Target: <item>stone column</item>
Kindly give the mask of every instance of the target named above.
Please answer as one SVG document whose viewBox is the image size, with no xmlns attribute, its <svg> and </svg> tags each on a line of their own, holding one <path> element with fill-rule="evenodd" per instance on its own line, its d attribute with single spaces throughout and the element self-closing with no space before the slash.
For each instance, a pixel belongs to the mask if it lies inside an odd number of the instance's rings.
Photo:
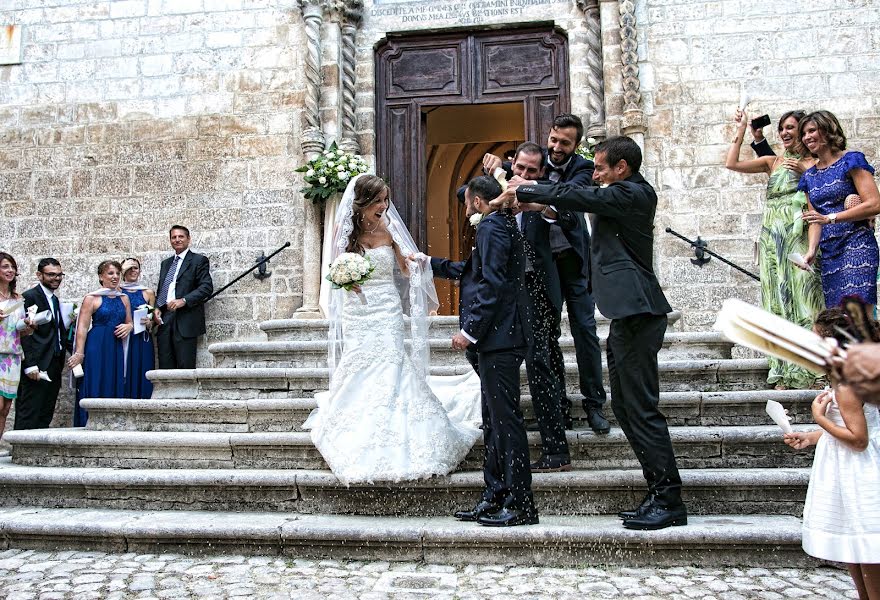
<svg viewBox="0 0 880 600">
<path fill-rule="evenodd" d="M 598 0 L 577 0 L 578 7 L 585 15 L 587 46 L 586 62 L 588 69 L 588 82 L 589 96 L 588 100 L 589 108 L 589 121 L 585 135 L 600 140 L 606 138 L 604 82 L 602 55 L 602 42 Z"/>
<path fill-rule="evenodd" d="M 305 66 L 306 94 L 302 116 L 303 130 L 301 146 L 306 161 L 311 160 L 324 150 L 325 142 L 320 120 L 321 54 L 321 28 L 323 21 L 324 5 L 321 0 L 300 0 L 305 26 L 306 41 Z M 321 246 L 321 216 L 317 206 L 303 196 L 304 213 L 303 232 L 303 261 L 302 270 L 303 300 L 302 304 L 293 317 L 305 319 L 319 319 L 323 316 L 319 306 Z"/>
<path fill-rule="evenodd" d="M 340 139 L 339 146 L 342 150 L 356 154 L 361 154 L 356 132 L 356 103 L 355 99 L 356 85 L 356 55 L 355 38 L 358 27 L 363 17 L 363 5 L 362 0 L 343 0 L 341 14 L 341 100 Z"/>
<path fill-rule="evenodd" d="M 638 58 L 638 44 L 634 0 L 619 0 L 619 13 L 621 60 L 623 67 L 622 71 L 624 102 L 622 125 L 622 132 L 632 137 L 643 147 L 644 143 L 645 122 L 640 89 Z"/>
</svg>

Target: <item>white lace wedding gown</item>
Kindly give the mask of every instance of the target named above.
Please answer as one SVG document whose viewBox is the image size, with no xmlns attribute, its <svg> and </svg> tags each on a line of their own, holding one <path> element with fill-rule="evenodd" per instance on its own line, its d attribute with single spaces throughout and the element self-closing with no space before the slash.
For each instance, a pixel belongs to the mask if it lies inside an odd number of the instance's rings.
<svg viewBox="0 0 880 600">
<path fill-rule="evenodd" d="M 363 305 L 355 293 L 346 293 L 343 314 L 343 353 L 331 379 L 329 391 L 317 394 L 318 408 L 313 411 L 302 428 L 311 430 L 311 438 L 337 478 L 344 483 L 412 480 L 449 473 L 460 463 L 481 433 L 475 424 L 479 422 L 479 379 L 474 375 L 432 378 L 432 388 L 416 370 L 404 345 L 404 319 L 399 294 L 394 282 L 394 273 L 397 266 L 395 252 L 390 245 L 365 251 L 375 266 L 372 277 L 361 287 L 368 303 Z M 440 399 L 432 390 L 433 386 L 443 395 Z"/>
</svg>

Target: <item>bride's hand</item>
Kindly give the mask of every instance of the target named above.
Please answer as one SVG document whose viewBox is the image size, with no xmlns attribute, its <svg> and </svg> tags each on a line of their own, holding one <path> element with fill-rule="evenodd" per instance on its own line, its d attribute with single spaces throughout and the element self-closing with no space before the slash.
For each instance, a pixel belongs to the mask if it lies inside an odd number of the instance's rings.
<svg viewBox="0 0 880 600">
<path fill-rule="evenodd" d="M 362 292 L 362 287 L 358 284 L 353 284 L 351 287 L 350 291 L 354 293 L 359 294 Z"/>
<path fill-rule="evenodd" d="M 430 261 L 430 256 L 427 255 L 421 252 L 417 252 L 413 253 L 410 253 L 406 258 L 408 261 L 420 263 L 425 263 Z"/>
</svg>

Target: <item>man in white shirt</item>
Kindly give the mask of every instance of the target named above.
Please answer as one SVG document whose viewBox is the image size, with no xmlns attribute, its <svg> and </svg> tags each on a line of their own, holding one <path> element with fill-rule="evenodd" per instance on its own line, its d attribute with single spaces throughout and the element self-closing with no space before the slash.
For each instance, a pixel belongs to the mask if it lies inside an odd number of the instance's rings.
<svg viewBox="0 0 880 600">
<path fill-rule="evenodd" d="M 64 276 L 60 263 L 54 258 L 43 258 L 38 263 L 37 276 L 39 284 L 22 293 L 25 309 L 33 305 L 37 305 L 37 312 L 49 311 L 52 315 L 51 321 L 38 326 L 32 335 L 22 338 L 23 358 L 21 379 L 15 404 L 15 420 L 14 429 L 19 430 L 48 428 L 52 420 L 61 383 L 61 376 L 68 347 L 68 330 L 64 325 L 60 303 L 55 293 L 60 286 Z M 49 381 L 39 378 L 42 370 L 48 377 Z"/>
<path fill-rule="evenodd" d="M 195 369 L 198 337 L 206 332 L 204 302 L 214 293 L 208 258 L 189 250 L 190 231 L 182 225 L 173 225 L 169 232 L 170 245 L 176 254 L 164 260 L 161 265 L 156 302 L 163 321 L 157 332 L 159 369 Z"/>
</svg>

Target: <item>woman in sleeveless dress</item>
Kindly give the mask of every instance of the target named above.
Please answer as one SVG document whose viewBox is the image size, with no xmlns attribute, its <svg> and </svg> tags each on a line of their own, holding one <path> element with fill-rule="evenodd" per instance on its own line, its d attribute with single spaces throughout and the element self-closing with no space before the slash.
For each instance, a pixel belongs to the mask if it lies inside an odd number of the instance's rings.
<svg viewBox="0 0 880 600">
<path fill-rule="evenodd" d="M 21 367 L 23 352 L 20 337 L 32 334 L 35 328 L 27 321 L 28 325 L 21 332 L 17 328 L 18 323 L 25 319 L 26 314 L 23 305 L 22 297 L 16 292 L 17 274 L 17 263 L 9 253 L 0 252 L 0 439 L 5 431 L 7 418 L 16 395 L 21 375 Z"/>
<path fill-rule="evenodd" d="M 118 290 L 122 266 L 116 261 L 105 260 L 98 265 L 98 274 L 101 288 L 87 295 L 82 302 L 76 326 L 75 351 L 68 361 L 70 369 L 82 364 L 84 375 L 79 381 L 74 409 L 74 427 L 83 427 L 87 424 L 88 412 L 79 406 L 82 398 L 124 398 L 125 358 L 126 339 L 132 330 L 130 304 L 124 293 Z"/>
<path fill-rule="evenodd" d="M 355 252 L 368 257 L 375 269 L 360 289 L 360 294 L 339 289 L 330 293 L 330 391 L 316 395 L 318 406 L 303 426 L 311 431 L 311 438 L 337 478 L 344 483 L 412 480 L 450 473 L 462 460 L 480 435 L 480 429 L 466 422 L 450 420 L 449 414 L 473 414 L 459 407 L 445 406 L 428 385 L 427 319 L 433 282 L 430 270 L 402 258 L 417 250 L 390 202 L 387 184 L 375 175 L 361 175 L 350 182 L 339 208 L 334 253 Z M 476 405 L 479 391 L 478 381 L 473 395 L 463 401 Z M 403 318 L 406 309 L 410 323 Z"/>
<path fill-rule="evenodd" d="M 816 165 L 806 171 L 800 181 L 798 189 L 806 193 L 810 206 L 803 218 L 810 226 L 810 250 L 806 256 L 809 263 L 821 250 L 821 276 L 826 306 L 838 307 L 846 296 L 856 296 L 873 308 L 877 302 L 877 276 L 880 257 L 872 219 L 880 212 L 880 194 L 873 178 L 874 170 L 861 152 L 846 151 L 846 138 L 837 118 L 829 111 L 815 111 L 800 121 L 799 134 L 808 150 L 818 158 Z M 854 195 L 858 195 L 859 203 L 846 203 Z"/>
<path fill-rule="evenodd" d="M 130 335 L 128 339 L 128 350 L 124 398 L 147 399 L 151 397 L 153 388 L 152 384 L 146 377 L 146 372 L 155 368 L 154 345 L 152 335 L 153 320 L 149 317 L 145 324 L 146 330 L 140 333 Z M 141 272 L 140 261 L 134 258 L 126 258 L 122 264 L 122 283 L 120 287 L 128 298 L 132 313 L 144 304 L 155 307 L 155 292 L 139 283 Z"/>
<path fill-rule="evenodd" d="M 818 273 L 800 269 L 788 258 L 793 252 L 805 257 L 809 248 L 807 230 L 801 217 L 806 207 L 806 196 L 797 189 L 800 174 L 814 163 L 813 159 L 804 157 L 806 153 L 797 138 L 798 120 L 805 115 L 802 111 L 790 111 L 780 117 L 778 129 L 785 151 L 782 157 L 766 156 L 744 161 L 738 160 L 748 117 L 741 111 L 737 111 L 738 131 L 727 156 L 726 167 L 731 170 L 744 173 L 768 173 L 769 177 L 758 248 L 762 307 L 769 311 L 805 328 L 811 328 L 815 315 L 825 307 Z M 817 376 L 803 367 L 774 357 L 769 357 L 768 383 L 782 389 L 804 389 L 812 386 Z"/>
</svg>

